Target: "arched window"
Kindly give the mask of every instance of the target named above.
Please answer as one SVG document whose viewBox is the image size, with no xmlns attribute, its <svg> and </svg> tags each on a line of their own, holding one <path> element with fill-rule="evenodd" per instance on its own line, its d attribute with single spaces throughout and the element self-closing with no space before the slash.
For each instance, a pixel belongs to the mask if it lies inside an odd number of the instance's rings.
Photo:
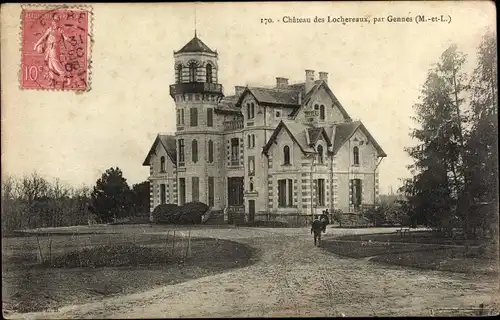
<svg viewBox="0 0 500 320">
<path fill-rule="evenodd" d="M 252 134 L 252 147 L 255 147 L 255 136 L 256 135 Z"/>
<path fill-rule="evenodd" d="M 160 172 L 164 172 L 166 171 L 165 166 L 165 158 L 163 155 L 160 159 Z"/>
<path fill-rule="evenodd" d="M 197 140 L 193 140 L 192 143 L 192 162 L 195 163 L 198 161 L 198 147 Z"/>
<path fill-rule="evenodd" d="M 253 192 L 254 190 L 254 186 L 253 182 L 250 182 L 249 186 L 250 192 Z"/>
<path fill-rule="evenodd" d="M 255 112 L 255 106 L 253 102 L 251 103 L 247 103 L 247 118 L 250 119 L 254 119 L 255 115 L 254 110 Z"/>
<path fill-rule="evenodd" d="M 213 142 L 214 141 L 210 140 L 208 142 L 208 162 L 211 163 L 213 162 Z"/>
<path fill-rule="evenodd" d="M 206 81 L 207 83 L 211 83 L 213 82 L 212 77 L 212 66 L 211 64 L 207 64 L 206 67 Z"/>
<path fill-rule="evenodd" d="M 321 120 L 325 120 L 325 107 L 326 106 L 322 105 L 320 107 L 320 118 Z"/>
<path fill-rule="evenodd" d="M 195 62 L 191 62 L 189 66 L 189 82 L 196 82 L 197 70 L 197 66 Z"/>
<path fill-rule="evenodd" d="M 354 165 L 359 165 L 359 149 L 356 145 L 353 149 L 353 157 Z"/>
<path fill-rule="evenodd" d="M 319 164 L 323 164 L 324 161 L 323 156 L 323 149 L 322 145 L 318 145 L 317 149 L 318 155 L 318 162 Z"/>
<path fill-rule="evenodd" d="M 251 137 L 250 133 L 247 137 L 248 142 L 247 145 L 248 143 L 248 148 L 251 148 L 252 146 L 251 141 Z"/>
<path fill-rule="evenodd" d="M 285 165 L 289 165 L 290 163 L 290 150 L 289 146 L 284 146 L 283 152 L 284 156 L 284 163 Z"/>
<path fill-rule="evenodd" d="M 182 64 L 178 64 L 176 68 L 176 83 L 180 84 L 181 82 L 182 84 L 182 68 L 183 70 Z"/>
</svg>

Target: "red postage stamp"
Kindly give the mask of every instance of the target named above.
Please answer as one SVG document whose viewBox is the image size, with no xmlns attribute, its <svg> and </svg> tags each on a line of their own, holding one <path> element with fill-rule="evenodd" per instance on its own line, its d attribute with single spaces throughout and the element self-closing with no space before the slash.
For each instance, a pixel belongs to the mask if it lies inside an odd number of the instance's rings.
<svg viewBox="0 0 500 320">
<path fill-rule="evenodd" d="M 85 91 L 90 89 L 90 48 L 91 36 L 90 32 L 91 12 L 87 9 L 63 7 L 47 9 L 22 9 L 22 57 L 20 75 L 20 84 L 22 89 L 74 90 L 79 91 Z"/>
</svg>

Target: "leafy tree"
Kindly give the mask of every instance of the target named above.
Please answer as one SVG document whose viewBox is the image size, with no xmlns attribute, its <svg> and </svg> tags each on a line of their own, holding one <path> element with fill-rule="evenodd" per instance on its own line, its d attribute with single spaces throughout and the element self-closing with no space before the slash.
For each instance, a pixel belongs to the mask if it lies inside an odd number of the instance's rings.
<svg viewBox="0 0 500 320">
<path fill-rule="evenodd" d="M 123 217 L 127 216 L 130 211 L 130 196 L 131 194 L 130 189 L 120 169 L 117 167 L 108 169 L 96 182 L 96 184 L 91 195 L 92 205 L 94 214 L 100 218 L 102 222 L 110 222 L 117 218 Z"/>
<path fill-rule="evenodd" d="M 136 214 L 141 214 L 148 213 L 150 204 L 149 202 L 150 192 L 150 185 L 149 181 L 144 181 L 144 182 L 132 185 L 132 193 L 131 200 L 133 205 L 133 209 Z"/>
</svg>

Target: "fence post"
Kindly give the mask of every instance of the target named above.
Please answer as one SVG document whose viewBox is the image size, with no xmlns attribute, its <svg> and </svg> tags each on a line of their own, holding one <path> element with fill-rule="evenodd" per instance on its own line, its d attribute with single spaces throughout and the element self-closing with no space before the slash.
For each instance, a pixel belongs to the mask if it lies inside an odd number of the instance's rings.
<svg viewBox="0 0 500 320">
<path fill-rule="evenodd" d="M 172 250 L 171 254 L 172 256 L 174 255 L 175 241 L 175 229 L 173 232 L 173 239 Z"/>
<path fill-rule="evenodd" d="M 191 230 L 189 230 L 188 237 L 187 247 L 187 251 L 186 255 L 188 258 L 191 257 Z"/>
</svg>

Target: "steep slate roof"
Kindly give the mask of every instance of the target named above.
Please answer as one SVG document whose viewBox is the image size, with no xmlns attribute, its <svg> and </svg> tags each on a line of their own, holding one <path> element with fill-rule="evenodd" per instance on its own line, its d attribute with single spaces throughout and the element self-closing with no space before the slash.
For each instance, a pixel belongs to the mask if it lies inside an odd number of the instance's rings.
<svg viewBox="0 0 500 320">
<path fill-rule="evenodd" d="M 179 53 L 198 52 L 204 52 L 216 54 L 217 53 L 213 51 L 198 38 L 195 33 L 194 38 L 186 44 L 183 48 L 176 52 L 174 53 Z"/>
<path fill-rule="evenodd" d="M 248 93 L 252 94 L 259 104 L 266 105 L 277 105 L 291 107 L 300 107 L 298 96 L 300 91 L 302 90 L 300 86 L 290 86 L 286 88 L 274 88 L 252 87 L 247 87 L 240 96 L 236 105 L 241 108 L 241 103 L 245 95 Z"/>
<path fill-rule="evenodd" d="M 286 120 L 281 120 L 266 144 L 263 149 L 263 152 L 267 155 L 268 150 L 276 140 L 279 133 L 284 128 L 290 135 L 292 139 L 300 148 L 303 153 L 315 153 L 316 151 L 313 147 L 322 133 L 328 145 L 332 145 L 327 133 L 323 128 L 316 128 L 309 125 Z"/>
<path fill-rule="evenodd" d="M 364 125 L 360 121 L 336 124 L 336 125 L 325 127 L 314 127 L 310 125 L 298 123 L 294 121 L 286 120 L 282 120 L 276 128 L 263 149 L 263 153 L 267 155 L 269 150 L 273 143 L 275 143 L 278 135 L 281 130 L 284 129 L 289 133 L 292 139 L 300 148 L 303 153 L 315 153 L 316 149 L 312 148 L 322 134 L 326 141 L 328 146 L 333 146 L 331 152 L 336 153 L 342 145 L 347 142 L 358 129 L 362 130 L 377 150 L 380 157 L 387 157 L 385 153 L 368 131 Z"/>
<path fill-rule="evenodd" d="M 236 102 L 238 101 L 238 96 L 234 95 L 232 96 L 226 96 L 221 100 L 218 103 L 215 109 L 215 112 L 226 113 L 237 114 L 241 114 L 241 112 L 240 108 L 236 106 Z"/>
<path fill-rule="evenodd" d="M 337 124 L 335 127 L 335 132 L 333 152 L 336 153 L 344 143 L 350 139 L 355 132 L 359 129 L 363 131 L 369 140 L 374 146 L 379 154 L 380 157 L 386 157 L 387 155 L 373 137 L 368 131 L 361 121 L 356 121 L 354 122 Z"/>
<path fill-rule="evenodd" d="M 342 105 L 335 95 L 333 93 L 327 84 L 327 83 L 322 80 L 316 80 L 314 85 L 310 91 L 306 93 L 304 97 L 301 105 L 300 108 L 295 109 L 292 113 L 291 116 L 295 118 L 296 116 L 302 108 L 303 106 L 307 104 L 315 93 L 322 87 L 323 87 L 339 109 L 339 110 L 342 114 L 346 120 L 350 121 L 351 119 L 347 112 Z"/>
<path fill-rule="evenodd" d="M 143 163 L 144 166 L 149 166 L 151 157 L 154 154 L 158 144 L 160 143 L 166 151 L 169 157 L 174 164 L 177 164 L 176 159 L 176 141 L 175 136 L 171 135 L 164 135 L 158 134 L 146 158 Z"/>
</svg>

